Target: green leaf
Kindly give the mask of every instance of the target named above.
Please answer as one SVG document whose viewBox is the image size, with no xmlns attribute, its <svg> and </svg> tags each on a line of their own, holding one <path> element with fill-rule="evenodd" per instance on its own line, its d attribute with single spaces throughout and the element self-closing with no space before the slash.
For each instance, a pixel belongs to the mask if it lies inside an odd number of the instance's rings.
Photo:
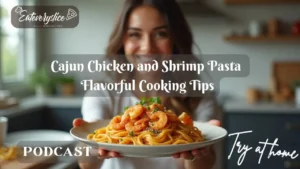
<svg viewBox="0 0 300 169">
<path fill-rule="evenodd" d="M 134 137 L 134 132 L 132 131 L 130 131 L 129 134 L 131 137 Z"/>
<path fill-rule="evenodd" d="M 156 103 L 161 104 L 161 101 L 159 97 L 152 97 L 154 98 L 150 98 L 149 101 L 151 103 Z"/>
<path fill-rule="evenodd" d="M 158 108 L 154 108 L 153 112 L 155 112 L 159 110 Z"/>
<path fill-rule="evenodd" d="M 147 99 L 144 97 L 143 97 L 140 102 L 141 105 L 143 105 L 147 103 Z"/>
<path fill-rule="evenodd" d="M 57 84 L 74 84 L 75 82 L 75 78 L 70 76 L 64 76 L 60 75 L 62 76 L 56 76 L 54 79 Z"/>
<path fill-rule="evenodd" d="M 125 112 L 129 107 L 130 106 L 126 106 L 124 109 Z"/>
<path fill-rule="evenodd" d="M 43 64 L 42 66 L 37 69 L 37 70 L 30 73 L 30 75 L 29 75 L 27 80 L 29 85 L 31 85 L 33 87 L 39 86 L 39 85 L 43 86 L 47 86 L 51 84 L 51 80 L 49 75 L 47 71 L 47 67 Z"/>
</svg>

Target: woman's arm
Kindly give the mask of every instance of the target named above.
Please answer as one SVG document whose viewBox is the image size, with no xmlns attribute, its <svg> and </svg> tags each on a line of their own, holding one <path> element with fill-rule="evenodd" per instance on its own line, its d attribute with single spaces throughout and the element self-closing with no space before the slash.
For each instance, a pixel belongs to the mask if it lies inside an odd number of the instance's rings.
<svg viewBox="0 0 300 169">
<path fill-rule="evenodd" d="M 208 121 L 209 124 L 217 126 L 221 126 L 221 114 L 220 109 L 215 98 L 209 98 L 207 99 L 203 99 L 202 104 L 201 102 L 199 106 L 196 110 L 196 113 L 199 113 L 195 120 L 200 121 Z M 192 152 L 195 156 L 194 155 L 195 159 L 193 161 L 189 160 L 184 160 L 184 168 L 187 169 L 212 169 L 216 161 L 217 155 L 216 157 L 216 152 L 214 146 L 210 146 L 203 149 L 201 149 L 198 153 L 196 152 Z"/>
<path fill-rule="evenodd" d="M 212 169 L 216 161 L 217 157 L 215 150 L 213 146 L 209 146 L 209 148 L 207 147 L 203 148 L 199 150 L 195 150 L 188 152 L 184 152 L 177 154 L 174 155 L 175 158 L 181 158 L 180 164 L 182 167 L 180 168 L 189 169 Z M 203 99 L 202 101 L 197 108 L 195 112 L 199 114 L 195 114 L 195 120 L 205 122 L 203 121 L 207 121 L 212 125 L 221 126 L 221 117 L 220 110 L 215 99 Z"/>
<path fill-rule="evenodd" d="M 179 165 L 183 167 L 179 167 L 181 168 L 188 169 L 212 169 L 216 161 L 216 155 L 214 145 L 195 150 L 193 150 L 189 152 L 184 152 L 177 154 L 174 155 L 175 158 L 180 158 Z M 221 125 L 220 121 L 216 120 L 211 120 L 208 122 L 212 125 L 221 126 Z"/>
<path fill-rule="evenodd" d="M 102 165 L 105 159 L 112 158 L 119 158 L 123 157 L 121 156 L 116 152 L 111 151 L 107 151 L 103 149 L 92 149 L 88 152 L 90 153 L 88 157 L 80 157 L 82 158 L 78 159 L 78 163 L 81 169 L 99 169 Z M 85 124 L 86 123 L 84 120 L 77 118 L 78 119 L 74 119 L 73 124 L 74 127 L 80 126 Z M 76 146 L 79 147 L 84 147 L 87 146 L 83 143 L 80 143 Z M 86 150 L 85 148 L 84 150 Z"/>
<path fill-rule="evenodd" d="M 78 160 L 78 164 L 80 168 L 81 169 L 99 169 L 102 165 L 102 164 L 104 161 L 104 159 L 98 159 L 97 156 L 97 150 L 91 149 L 94 151 L 90 151 L 89 156 L 87 157 L 80 157 Z M 86 145 L 84 143 L 80 142 L 75 146 L 78 147 L 86 147 Z M 74 123 L 78 123 L 74 119 L 73 126 L 77 126 L 79 125 L 75 124 Z M 83 150 L 87 150 L 85 149 L 83 148 Z M 86 154 L 86 152 L 83 153 Z"/>
<path fill-rule="evenodd" d="M 111 118 L 112 115 L 110 109 L 111 105 L 110 99 L 108 94 L 103 92 L 101 93 L 95 93 L 95 91 L 88 91 L 83 99 L 82 107 L 81 111 L 82 111 L 83 120 L 81 119 L 75 119 L 73 123 L 73 126 L 79 126 L 86 122 L 91 122 L 96 121 L 102 119 L 107 119 Z M 100 169 L 105 159 L 96 157 L 100 155 L 98 151 L 91 155 L 87 161 L 81 160 L 80 159 L 78 163 L 81 169 Z M 79 146 L 83 146 L 82 144 Z"/>
</svg>

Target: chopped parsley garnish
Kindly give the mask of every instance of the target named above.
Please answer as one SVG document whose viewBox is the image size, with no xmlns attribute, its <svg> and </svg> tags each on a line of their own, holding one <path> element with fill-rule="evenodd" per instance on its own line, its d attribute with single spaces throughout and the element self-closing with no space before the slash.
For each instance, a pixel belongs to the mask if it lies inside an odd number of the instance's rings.
<svg viewBox="0 0 300 169">
<path fill-rule="evenodd" d="M 134 137 L 134 133 L 135 132 L 131 131 L 129 133 L 130 136 Z"/>
<path fill-rule="evenodd" d="M 161 103 L 161 101 L 159 97 L 154 97 L 147 99 L 144 97 L 143 97 L 140 102 L 137 102 L 136 105 L 140 104 L 141 105 L 150 105 L 154 103 L 162 104 Z"/>
<path fill-rule="evenodd" d="M 130 106 L 126 106 L 124 109 L 125 112 L 129 107 Z"/>
<path fill-rule="evenodd" d="M 153 112 L 155 112 L 159 110 L 158 108 L 154 108 Z"/>
<path fill-rule="evenodd" d="M 94 134 L 96 134 L 95 130 L 93 133 Z"/>
<path fill-rule="evenodd" d="M 161 101 L 159 97 L 153 97 L 149 99 L 148 102 L 152 104 L 152 103 L 156 103 L 161 104 Z"/>
<path fill-rule="evenodd" d="M 124 141 L 122 140 L 124 139 L 120 139 L 120 142 Z"/>
<path fill-rule="evenodd" d="M 105 142 L 108 143 L 108 141 Z"/>
<path fill-rule="evenodd" d="M 147 100 L 144 96 L 140 102 L 141 105 L 143 105 L 147 103 Z"/>
</svg>

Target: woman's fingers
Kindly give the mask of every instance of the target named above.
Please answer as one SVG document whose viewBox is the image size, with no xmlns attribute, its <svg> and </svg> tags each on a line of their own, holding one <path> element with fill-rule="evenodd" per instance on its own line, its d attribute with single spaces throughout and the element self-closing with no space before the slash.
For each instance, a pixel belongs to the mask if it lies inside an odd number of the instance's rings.
<svg viewBox="0 0 300 169">
<path fill-rule="evenodd" d="M 198 149 L 194 150 L 193 149 L 191 153 L 193 154 L 191 155 L 198 156 L 200 155 L 200 150 Z"/>
<path fill-rule="evenodd" d="M 122 156 L 118 153 L 113 151 L 108 151 L 103 149 L 99 149 L 98 152 L 99 154 L 99 158 L 107 158 L 105 159 L 112 158 L 120 158 L 124 156 Z"/>
<path fill-rule="evenodd" d="M 218 120 L 213 119 L 214 120 L 210 120 L 208 123 L 212 125 L 219 126 L 221 126 L 222 125 L 220 121 Z"/>
<path fill-rule="evenodd" d="M 177 153 L 173 155 L 173 158 L 180 158 L 180 153 Z"/>
<path fill-rule="evenodd" d="M 193 160 L 197 157 L 201 157 L 209 155 L 209 147 L 204 147 L 204 148 L 192 150 L 193 151 L 188 151 L 177 153 L 173 155 L 173 158 L 182 158 L 188 160 Z"/>
<path fill-rule="evenodd" d="M 206 147 L 199 149 L 199 156 L 205 156 L 209 154 L 209 147 Z"/>
<path fill-rule="evenodd" d="M 122 157 L 119 153 L 112 151 L 111 151 L 107 154 L 111 157 L 117 158 L 121 158 Z"/>
<path fill-rule="evenodd" d="M 99 151 L 98 151 L 100 156 L 102 157 L 106 157 L 108 153 L 107 151 L 103 149 L 99 149 Z"/>
<path fill-rule="evenodd" d="M 85 123 L 86 123 L 83 119 L 79 118 L 77 118 L 73 120 L 73 127 L 75 127 L 83 125 Z"/>
<path fill-rule="evenodd" d="M 181 154 L 180 152 L 180 157 L 186 159 L 192 159 L 195 157 L 190 153 L 192 152 L 182 152 Z"/>
</svg>

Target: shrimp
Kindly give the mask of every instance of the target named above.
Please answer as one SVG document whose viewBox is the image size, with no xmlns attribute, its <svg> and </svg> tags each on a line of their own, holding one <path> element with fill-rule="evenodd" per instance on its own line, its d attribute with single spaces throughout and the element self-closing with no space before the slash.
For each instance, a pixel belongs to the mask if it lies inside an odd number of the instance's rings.
<svg viewBox="0 0 300 169">
<path fill-rule="evenodd" d="M 124 129 L 126 124 L 129 122 L 130 118 L 127 117 L 127 118 L 122 119 L 121 116 L 116 116 L 111 120 L 110 125 L 111 125 L 113 129 L 118 130 Z"/>
<path fill-rule="evenodd" d="M 151 116 L 153 112 L 160 111 L 164 111 L 164 107 L 160 104 L 156 103 L 154 103 L 149 106 L 147 112 L 146 110 L 146 114 L 148 115 L 149 118 Z"/>
<path fill-rule="evenodd" d="M 164 107 L 160 104 L 156 103 L 154 103 L 149 106 L 150 110 L 150 111 L 154 111 L 156 109 L 157 110 L 164 111 Z"/>
<path fill-rule="evenodd" d="M 178 118 L 176 114 L 170 110 L 167 110 L 166 114 L 168 118 L 168 120 L 174 122 L 178 121 Z"/>
<path fill-rule="evenodd" d="M 129 115 L 130 119 L 134 119 L 138 117 L 142 114 L 143 114 L 144 110 L 144 107 L 141 105 L 137 105 L 133 106 L 129 108 L 125 111 L 123 117 L 122 115 L 122 120 L 127 117 L 128 117 Z"/>
<path fill-rule="evenodd" d="M 192 119 L 187 113 L 183 112 L 178 118 L 182 123 L 189 126 L 193 126 L 193 120 Z"/>
<path fill-rule="evenodd" d="M 148 126 L 145 123 L 149 121 L 151 119 L 147 118 L 143 118 L 139 120 L 138 120 L 135 122 L 131 121 L 125 125 L 125 128 L 127 131 L 131 131 L 138 132 L 146 128 Z"/>
<path fill-rule="evenodd" d="M 168 121 L 168 117 L 167 116 L 164 112 L 160 111 L 158 111 L 156 112 L 151 114 L 150 117 L 151 120 L 155 120 L 156 121 L 151 121 L 149 122 L 149 126 L 153 128 L 154 129 L 159 130 L 165 127 Z"/>
</svg>

